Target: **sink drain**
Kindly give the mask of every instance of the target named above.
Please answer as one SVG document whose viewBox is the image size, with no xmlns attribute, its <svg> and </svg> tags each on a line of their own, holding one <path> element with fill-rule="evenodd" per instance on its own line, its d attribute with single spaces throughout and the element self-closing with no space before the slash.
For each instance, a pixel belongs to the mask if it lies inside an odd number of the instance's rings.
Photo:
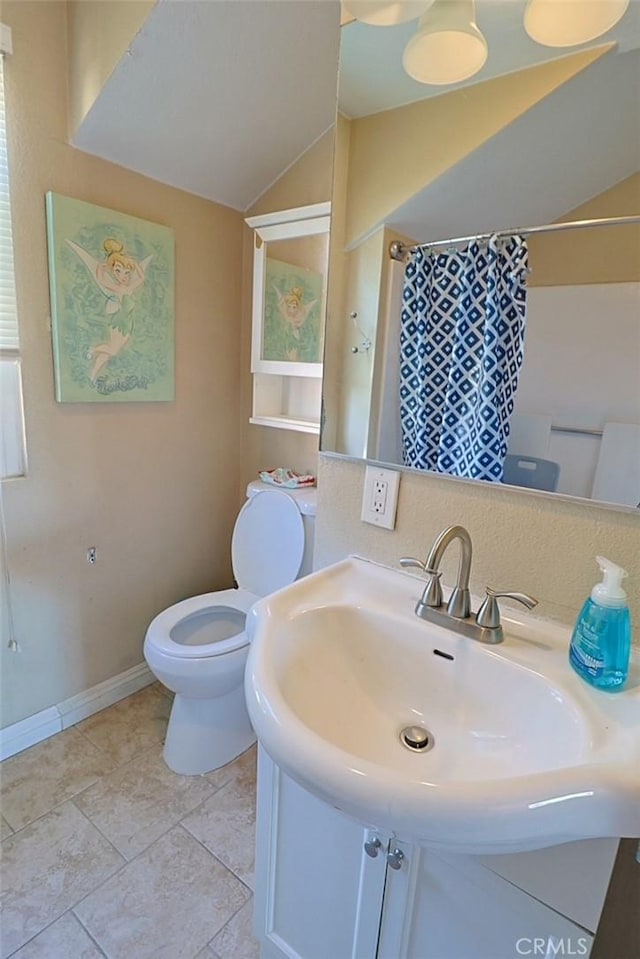
<svg viewBox="0 0 640 959">
<path fill-rule="evenodd" d="M 400 733 L 400 739 L 404 746 L 413 751 L 426 751 L 432 748 L 434 744 L 434 739 L 432 734 L 427 730 L 419 726 L 407 726 L 402 729 Z"/>
</svg>

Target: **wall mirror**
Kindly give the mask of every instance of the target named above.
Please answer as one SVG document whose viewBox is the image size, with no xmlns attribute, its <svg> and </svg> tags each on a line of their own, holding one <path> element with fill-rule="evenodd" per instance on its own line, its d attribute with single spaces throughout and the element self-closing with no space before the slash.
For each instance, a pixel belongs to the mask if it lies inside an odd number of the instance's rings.
<svg viewBox="0 0 640 959">
<path fill-rule="evenodd" d="M 476 0 L 476 20 L 489 45 L 486 65 L 472 79 L 448 87 L 416 83 L 402 69 L 403 50 L 418 28 L 418 21 L 383 28 L 355 20 L 342 26 L 323 395 L 321 450 L 403 466 L 399 402 L 399 336 L 405 265 L 389 257 L 389 244 L 396 239 L 407 246 L 571 221 L 640 216 L 640 4 L 631 3 L 619 24 L 593 42 L 570 48 L 553 48 L 531 41 L 524 29 L 525 0 Z M 640 502 L 640 222 L 527 235 L 528 257 L 526 335 L 508 450 L 511 471 L 504 481 L 632 509 Z M 559 473 L 550 484 L 531 477 L 529 459 L 557 463 Z M 465 250 L 465 243 L 437 249 Z"/>
</svg>

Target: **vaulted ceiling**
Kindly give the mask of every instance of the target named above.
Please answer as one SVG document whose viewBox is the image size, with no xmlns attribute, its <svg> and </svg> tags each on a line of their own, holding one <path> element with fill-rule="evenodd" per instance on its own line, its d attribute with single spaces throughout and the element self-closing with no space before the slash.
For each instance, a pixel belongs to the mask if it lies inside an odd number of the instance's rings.
<svg viewBox="0 0 640 959">
<path fill-rule="evenodd" d="M 335 121 L 340 5 L 332 0 L 158 0 L 71 140 L 76 147 L 171 185 L 240 210 L 244 210 Z"/>
<path fill-rule="evenodd" d="M 333 0 L 158 0 L 72 137 L 75 146 L 166 183 L 244 211 L 335 122 L 341 4 Z M 558 213 L 558 199 L 567 210 L 601 191 L 639 167 L 640 3 L 632 3 L 621 24 L 600 40 L 618 43 L 617 51 L 584 72 L 441 177 L 395 215 L 394 225 L 409 232 L 428 212 L 435 233 L 444 228 L 449 236 L 456 220 L 468 224 L 469 204 L 476 204 L 479 223 L 500 206 L 500 195 L 504 193 L 507 219 L 531 222 L 530 208 Z M 340 109 L 346 116 L 359 117 L 446 92 L 414 83 L 401 68 L 402 49 L 416 26 L 416 22 L 391 28 L 373 28 L 356 22 L 343 27 L 340 67 Z M 490 43 L 488 64 L 470 83 L 480 82 L 569 53 L 539 46 L 527 37 L 521 24 L 525 0 L 477 0 L 478 23 Z M 555 167 L 553 188 L 544 185 Z"/>
</svg>

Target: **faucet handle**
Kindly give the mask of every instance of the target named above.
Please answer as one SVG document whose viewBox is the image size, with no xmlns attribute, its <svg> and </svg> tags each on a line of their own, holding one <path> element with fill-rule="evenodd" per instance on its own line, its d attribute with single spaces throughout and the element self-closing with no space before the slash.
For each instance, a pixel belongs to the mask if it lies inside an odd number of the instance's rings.
<svg viewBox="0 0 640 959">
<path fill-rule="evenodd" d="M 524 605 L 529 609 L 534 608 L 538 602 L 535 598 L 527 594 L 519 592 L 498 591 L 486 586 L 486 596 L 476 615 L 476 621 L 479 626 L 486 628 L 496 628 L 500 626 L 500 612 L 497 600 L 500 597 L 508 598 L 516 600 Z"/>
<path fill-rule="evenodd" d="M 428 577 L 419 606 L 420 605 L 435 608 L 440 607 L 443 602 L 442 586 L 440 582 L 441 572 L 437 570 L 424 569 Z"/>
<path fill-rule="evenodd" d="M 438 570 L 429 569 L 426 564 L 412 557 L 401 557 L 398 563 L 404 568 L 418 568 L 427 575 L 427 580 L 422 597 L 418 605 L 421 606 L 438 607 L 442 605 L 443 599 L 441 583 L 440 582 L 441 572 Z"/>
</svg>

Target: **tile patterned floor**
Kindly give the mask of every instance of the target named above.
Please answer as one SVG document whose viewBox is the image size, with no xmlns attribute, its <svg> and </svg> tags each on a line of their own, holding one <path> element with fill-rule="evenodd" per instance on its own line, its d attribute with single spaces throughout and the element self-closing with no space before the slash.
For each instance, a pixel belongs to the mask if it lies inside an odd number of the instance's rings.
<svg viewBox="0 0 640 959">
<path fill-rule="evenodd" d="M 255 819 L 255 747 L 227 766 L 205 776 L 186 777 L 173 774 L 162 761 L 162 742 L 171 702 L 157 683 L 96 715 L 0 764 L 0 829 L 2 860 L 0 879 L 0 959 L 257 959 L 259 952 L 251 931 Z"/>
</svg>

